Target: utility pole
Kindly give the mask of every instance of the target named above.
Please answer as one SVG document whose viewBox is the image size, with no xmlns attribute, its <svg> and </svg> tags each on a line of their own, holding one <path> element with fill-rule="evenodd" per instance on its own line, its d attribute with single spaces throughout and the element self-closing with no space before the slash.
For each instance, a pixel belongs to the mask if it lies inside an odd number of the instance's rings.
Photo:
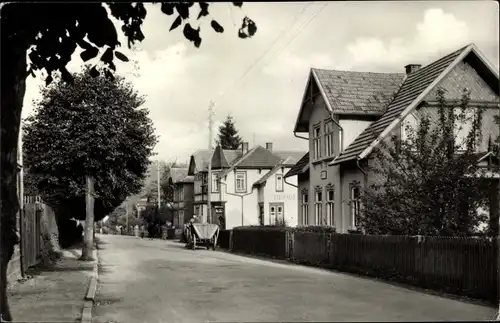
<svg viewBox="0 0 500 323">
<path fill-rule="evenodd" d="M 129 228 L 129 215 L 128 206 L 128 202 L 126 199 L 125 203 L 126 213 L 126 228 L 128 234 Z"/>
<path fill-rule="evenodd" d="M 158 159 L 157 161 L 157 195 L 158 211 L 160 210 L 161 201 L 160 190 L 160 164 Z"/>
<path fill-rule="evenodd" d="M 214 102 L 210 101 L 208 112 L 208 125 L 209 129 L 208 148 L 210 153 L 208 170 L 207 179 L 207 222 L 212 224 L 211 213 L 211 198 L 212 186 L 211 188 L 212 180 L 212 170 L 211 172 L 212 164 L 212 145 L 213 119 L 214 111 L 213 113 Z"/>
</svg>

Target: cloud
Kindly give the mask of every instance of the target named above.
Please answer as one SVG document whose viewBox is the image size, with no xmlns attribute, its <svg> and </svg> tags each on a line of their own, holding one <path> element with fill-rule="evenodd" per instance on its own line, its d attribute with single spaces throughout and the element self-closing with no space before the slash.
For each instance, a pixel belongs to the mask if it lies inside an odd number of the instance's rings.
<svg viewBox="0 0 500 323">
<path fill-rule="evenodd" d="M 414 36 L 407 38 L 393 38 L 387 41 L 377 38 L 358 38 L 353 42 L 346 46 L 348 56 L 352 63 L 357 68 L 363 68 L 368 70 L 389 68 L 390 67 L 400 69 L 407 64 L 417 62 L 421 62 L 426 63 L 428 55 L 435 57 L 457 49 L 468 44 L 471 40 L 468 27 L 466 23 L 457 19 L 453 14 L 447 13 L 438 8 L 431 8 L 424 12 L 423 20 L 416 25 Z"/>
</svg>

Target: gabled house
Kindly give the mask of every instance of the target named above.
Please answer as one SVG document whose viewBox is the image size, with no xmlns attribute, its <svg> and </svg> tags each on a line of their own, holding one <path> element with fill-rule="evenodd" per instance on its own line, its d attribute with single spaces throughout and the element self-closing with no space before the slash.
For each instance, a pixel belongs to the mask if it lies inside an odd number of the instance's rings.
<svg viewBox="0 0 500 323">
<path fill-rule="evenodd" d="M 209 162 L 212 155 L 209 149 L 202 149 L 196 151 L 190 158 L 188 170 L 188 175 L 193 177 L 194 181 L 194 190 L 193 197 L 194 213 L 201 222 L 208 222 L 207 213 L 208 174 Z M 224 159 L 226 163 L 230 163 L 241 156 L 241 150 L 223 150 Z M 217 208 L 221 203 L 214 202 L 216 203 L 212 203 L 212 208 Z M 217 166 L 217 164 L 213 165 L 211 166 Z M 213 197 L 211 201 L 214 201 Z"/>
<path fill-rule="evenodd" d="M 193 176 L 188 175 L 188 168 L 179 168 L 173 167 L 169 169 L 169 175 L 167 179 L 169 185 L 171 185 L 173 191 L 172 197 L 173 219 L 173 225 L 177 228 L 181 228 L 193 215 L 194 180 Z"/>
<path fill-rule="evenodd" d="M 227 160 L 219 146 L 215 150 L 212 161 L 212 204 L 219 224 L 226 229 L 244 225 L 261 225 L 278 224 L 297 225 L 296 180 L 287 183 L 284 179 L 284 173 L 290 169 L 302 156 L 304 152 L 284 151 L 273 151 L 272 143 L 267 143 L 266 148 L 258 146 L 248 150 L 248 142 L 242 142 L 240 157 L 232 161 Z"/>
<path fill-rule="evenodd" d="M 389 144 L 392 134 L 405 139 L 405 124 L 418 125 L 419 113 L 433 113 L 437 105 L 436 93 L 439 88 L 445 89 L 451 107 L 458 107 L 464 87 L 470 91 L 470 107 L 488 107 L 483 115 L 483 141 L 478 149 L 481 163 L 488 159 L 488 139 L 498 137 L 499 130 L 493 118 L 499 115 L 499 83 L 498 72 L 485 58 L 474 45 L 470 44 L 423 67 L 418 64 L 405 65 L 405 73 L 373 73 L 311 69 L 294 130 L 295 136 L 309 140 L 310 152 L 288 172 L 285 177 L 297 176 L 299 184 L 299 222 L 303 225 L 335 225 L 338 232 L 347 232 L 356 228 L 360 207 L 359 200 L 361 189 L 380 179 L 368 170 L 374 161 L 374 149 L 379 147 L 381 140 Z M 495 219 L 498 215 L 495 191 L 491 198 L 490 218 Z M 308 133 L 307 137 L 299 136 L 298 133 Z"/>
</svg>

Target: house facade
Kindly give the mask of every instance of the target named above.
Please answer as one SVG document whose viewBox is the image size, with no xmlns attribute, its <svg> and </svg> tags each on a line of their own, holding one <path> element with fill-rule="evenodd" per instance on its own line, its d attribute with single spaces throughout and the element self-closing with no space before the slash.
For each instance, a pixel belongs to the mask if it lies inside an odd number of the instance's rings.
<svg viewBox="0 0 500 323">
<path fill-rule="evenodd" d="M 207 149 L 202 149 L 195 152 L 190 158 L 188 170 L 188 175 L 193 177 L 193 198 L 194 214 L 200 222 L 212 222 L 212 220 L 207 218 L 208 213 L 207 209 L 208 201 L 208 174 L 209 162 L 212 155 L 211 151 Z M 229 164 L 241 156 L 241 150 L 223 150 L 224 160 Z M 224 207 L 224 202 L 220 201 L 217 195 L 219 193 L 211 193 L 212 209 L 212 214 L 220 213 L 220 209 Z M 217 166 L 217 163 L 211 166 Z"/>
<path fill-rule="evenodd" d="M 180 168 L 172 167 L 169 171 L 168 182 L 171 186 L 173 191 L 172 198 L 173 220 L 173 225 L 177 228 L 182 228 L 183 224 L 184 224 L 191 219 L 194 213 L 193 199 L 194 197 L 194 177 L 189 175 L 188 174 L 188 168 Z"/>
<path fill-rule="evenodd" d="M 274 151 L 271 143 L 266 143 L 266 148 L 259 146 L 249 149 L 245 141 L 241 146 L 241 153 L 239 157 L 231 162 L 226 159 L 222 149 L 216 147 L 212 160 L 212 202 L 214 219 L 222 228 L 231 229 L 237 226 L 281 224 L 292 226 L 297 225 L 297 204 L 296 179 L 285 183 L 284 175 L 302 156 L 304 152 L 284 151 Z"/>
<path fill-rule="evenodd" d="M 303 225 L 335 225 L 338 232 L 356 231 L 360 207 L 359 197 L 362 189 L 375 182 L 383 180 L 368 170 L 375 161 L 373 151 L 383 141 L 388 145 L 393 135 L 405 139 L 405 125 L 417 125 L 419 116 L 423 113 L 433 115 L 437 110 L 436 93 L 439 88 L 444 89 L 447 102 L 458 107 L 465 87 L 470 91 L 471 107 L 486 107 L 483 117 L 483 140 L 477 152 L 487 154 L 489 137 L 496 138 L 500 132 L 492 116 L 499 116 L 499 88 L 498 73 L 472 43 L 424 67 L 417 64 L 405 65 L 405 73 L 370 73 L 320 70 L 312 68 L 295 127 L 294 133 L 307 133 L 310 147 L 309 153 L 287 173 L 285 177 L 298 177 L 299 195 L 299 223 Z M 490 217 L 498 217 L 498 210 L 494 207 L 496 194 L 492 194 L 491 200 Z"/>
</svg>

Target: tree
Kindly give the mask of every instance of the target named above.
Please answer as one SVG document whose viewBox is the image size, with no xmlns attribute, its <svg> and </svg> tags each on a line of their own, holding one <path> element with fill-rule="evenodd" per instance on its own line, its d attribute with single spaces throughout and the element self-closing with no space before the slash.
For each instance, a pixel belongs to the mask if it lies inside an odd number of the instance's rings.
<svg viewBox="0 0 500 323">
<path fill-rule="evenodd" d="M 392 145 L 383 144 L 377 152 L 371 168 L 377 178 L 384 179 L 366 189 L 361 198 L 362 206 L 359 223 L 366 233 L 375 234 L 428 235 L 473 235 L 477 233 L 475 229 L 477 225 L 485 220 L 485 215 L 477 212 L 478 207 L 485 206 L 488 196 L 489 182 L 485 182 L 481 177 L 469 176 L 473 174 L 481 174 L 476 153 L 477 146 L 481 139 L 482 109 L 478 108 L 474 113 L 470 113 L 469 102 L 469 93 L 465 90 L 461 101 L 459 114 L 446 102 L 444 90 L 438 89 L 439 106 L 434 121 L 428 109 L 419 115 L 418 127 L 405 126 L 406 139 L 393 136 Z M 466 121 L 472 125 L 465 138 L 458 137 Z M 465 144 L 465 151 L 459 152 Z"/>
<path fill-rule="evenodd" d="M 129 60 L 116 49 L 119 44 L 116 30 L 103 3 L 80 3 L 76 4 L 48 3 L 9 3 L 2 6 L 0 28 L 2 43 L 0 50 L 2 71 L 1 76 L 1 161 L 1 187 L 2 205 L 0 221 L 0 317 L 4 320 L 12 320 L 7 300 L 7 266 L 14 251 L 14 245 L 18 243 L 16 229 L 16 214 L 19 208 L 16 189 L 16 161 L 21 114 L 27 76 L 37 70 L 44 70 L 48 73 L 46 82 L 51 83 L 54 71 L 59 71 L 64 80 L 71 82 L 71 74 L 66 68 L 77 46 L 85 50 L 80 57 L 86 61 L 98 56 L 100 48 L 103 52 L 100 58 L 106 67 L 101 71 L 110 78 L 115 68 L 113 61 L 114 57 L 125 61 Z M 107 3 L 111 15 L 123 23 L 122 30 L 127 38 L 129 47 L 145 38 L 141 28 L 142 23 L 146 17 L 147 11 L 142 3 Z M 200 27 L 196 28 L 185 22 L 193 12 L 195 7 L 192 2 L 161 3 L 160 7 L 162 12 L 170 16 L 177 12 L 171 31 L 184 23 L 183 35 L 197 47 L 201 45 Z M 258 31 L 255 24 L 250 18 L 245 17 L 238 32 L 239 38 L 250 38 Z M 197 18 L 209 17 L 209 4 L 205 2 L 198 2 L 199 12 Z M 211 20 L 211 27 L 217 32 L 224 32 L 223 27 L 215 20 Z M 96 76 L 100 72 L 94 67 L 91 74 Z M 30 70 L 26 58 L 29 49 Z M 242 3 L 234 2 L 235 6 L 241 7 Z"/>
<path fill-rule="evenodd" d="M 95 179 L 95 198 L 111 208 L 117 207 L 130 195 L 140 191 L 156 141 L 153 125 L 148 110 L 140 108 L 144 100 L 122 77 L 108 78 L 95 78 L 90 75 L 87 68 L 82 72 L 74 76 L 74 84 L 70 85 L 59 79 L 49 87 L 42 89 L 42 98 L 36 107 L 35 114 L 27 118 L 24 130 L 25 163 L 37 180 L 37 186 L 43 199 L 56 210 L 59 216 L 70 216 L 81 220 L 88 219 L 89 214 L 82 218 L 83 212 L 65 212 L 70 206 L 73 210 L 84 209 L 87 177 Z M 82 259 L 89 259 L 93 243 L 89 236 L 82 251 Z M 100 220 L 107 214 L 100 208 L 95 219 Z M 93 219 L 85 226 L 90 230 L 93 226 Z"/>
<path fill-rule="evenodd" d="M 223 123 L 219 128 L 219 131 L 217 143 L 221 145 L 222 149 L 238 149 L 242 141 L 241 137 L 238 135 L 238 131 L 235 126 L 235 123 L 232 116 L 228 115 Z"/>
</svg>

